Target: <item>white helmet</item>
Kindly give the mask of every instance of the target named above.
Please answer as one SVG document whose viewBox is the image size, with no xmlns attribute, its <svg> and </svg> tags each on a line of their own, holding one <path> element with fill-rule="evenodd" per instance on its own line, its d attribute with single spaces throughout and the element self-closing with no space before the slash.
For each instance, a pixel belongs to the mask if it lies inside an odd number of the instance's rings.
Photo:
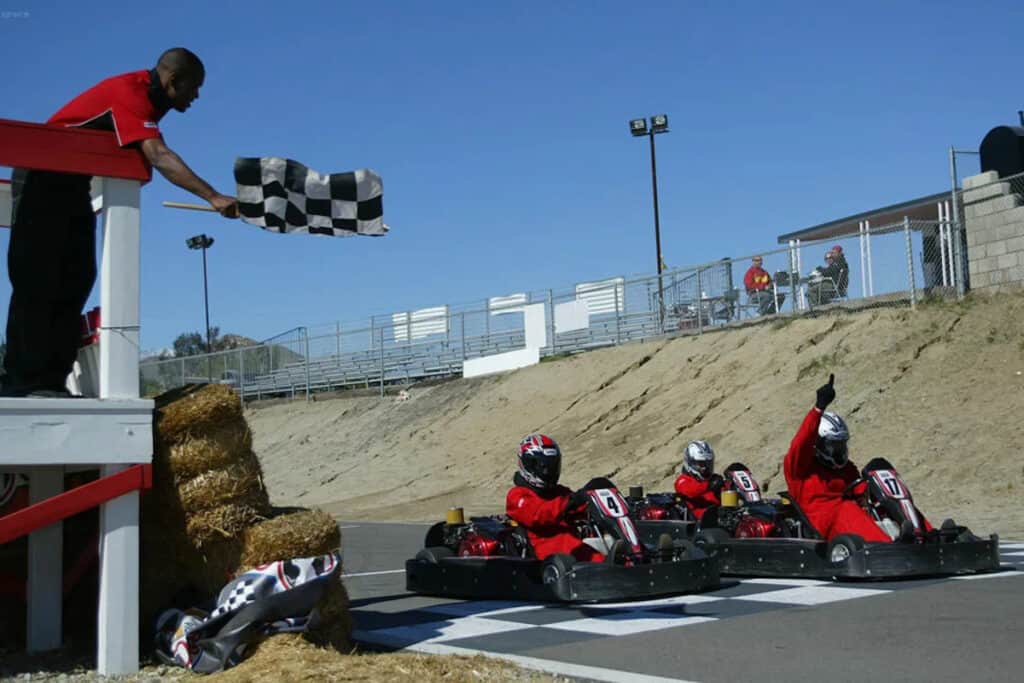
<svg viewBox="0 0 1024 683">
<path fill-rule="evenodd" d="M 844 420 L 833 412 L 823 412 L 819 425 L 816 446 L 816 456 L 822 464 L 833 469 L 839 469 L 845 466 L 849 460 L 847 444 L 849 437 L 849 430 Z"/>
<path fill-rule="evenodd" d="M 684 458 L 682 468 L 683 472 L 691 475 L 701 481 L 708 479 L 714 471 L 714 462 L 715 456 L 714 452 L 708 443 L 702 440 L 696 440 L 689 443 L 684 450 Z"/>
</svg>

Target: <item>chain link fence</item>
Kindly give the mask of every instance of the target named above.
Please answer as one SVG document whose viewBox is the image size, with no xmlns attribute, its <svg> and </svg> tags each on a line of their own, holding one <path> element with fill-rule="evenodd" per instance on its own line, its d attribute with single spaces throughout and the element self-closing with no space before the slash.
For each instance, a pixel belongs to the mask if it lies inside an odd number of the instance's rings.
<svg viewBox="0 0 1024 683">
<path fill-rule="evenodd" d="M 923 222 L 906 220 L 896 224 L 862 229 L 860 233 L 811 242 L 797 242 L 762 252 L 662 272 L 661 276 L 613 277 L 563 288 L 514 293 L 459 305 L 435 307 L 376 316 L 355 324 L 337 323 L 297 328 L 260 344 L 206 355 L 144 362 L 141 367 L 143 389 L 148 396 L 191 382 L 218 382 L 235 387 L 245 400 L 300 395 L 350 388 L 376 388 L 383 394 L 386 386 L 461 374 L 465 360 L 525 348 L 524 306 L 543 304 L 547 338 L 539 353 L 545 357 L 669 335 L 700 334 L 723 327 L 741 325 L 768 316 L 802 315 L 837 307 L 914 306 L 925 297 L 955 297 L 964 288 L 963 232 L 953 220 Z M 586 325 L 564 325 L 566 311 L 585 312 Z"/>
</svg>

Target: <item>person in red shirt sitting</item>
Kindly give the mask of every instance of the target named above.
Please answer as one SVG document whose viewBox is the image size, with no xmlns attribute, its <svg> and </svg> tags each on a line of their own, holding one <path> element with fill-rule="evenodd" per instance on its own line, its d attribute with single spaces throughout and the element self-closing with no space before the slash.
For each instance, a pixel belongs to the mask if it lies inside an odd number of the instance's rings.
<svg viewBox="0 0 1024 683">
<path fill-rule="evenodd" d="M 762 268 L 762 256 L 753 256 L 751 266 L 744 275 L 744 286 L 748 295 L 750 303 L 758 306 L 759 314 L 766 315 L 777 313 L 785 295 L 779 295 L 777 299 L 774 294 L 771 277 L 768 272 Z"/>
<path fill-rule="evenodd" d="M 605 556 L 584 543 L 575 533 L 570 521 L 573 515 L 582 513 L 587 503 L 586 491 L 590 488 L 611 487 L 611 483 L 606 480 L 592 480 L 584 489 L 574 492 L 558 483 L 561 466 L 561 451 L 554 439 L 542 434 L 530 434 L 520 442 L 518 452 L 518 470 L 514 475 L 515 486 L 506 494 L 506 509 L 509 517 L 525 528 L 537 559 L 542 560 L 554 554 L 565 553 L 573 555 L 579 561 L 604 562 Z"/>
<path fill-rule="evenodd" d="M 714 474 L 714 465 L 715 455 L 709 444 L 701 439 L 690 442 L 685 448 L 681 472 L 674 484 L 675 492 L 679 494 L 690 512 L 697 520 L 701 519 L 705 511 L 710 507 L 720 505 L 720 495 L 725 481 L 720 475 Z"/>
<path fill-rule="evenodd" d="M 839 415 L 825 410 L 835 397 L 834 375 L 830 375 L 829 382 L 818 389 L 815 406 L 809 411 L 794 438 L 784 459 L 784 473 L 790 497 L 800 507 L 815 530 L 828 540 L 842 534 L 857 534 L 867 542 L 893 542 L 890 538 L 855 500 L 842 497 L 845 488 L 860 477 L 858 470 L 849 459 L 848 450 L 849 431 L 845 422 Z M 913 540 L 913 526 L 905 523 L 899 540 Z M 852 493 L 856 496 L 862 495 L 865 483 Z M 924 518 L 923 523 L 925 530 L 931 530 L 933 526 Z"/>
</svg>

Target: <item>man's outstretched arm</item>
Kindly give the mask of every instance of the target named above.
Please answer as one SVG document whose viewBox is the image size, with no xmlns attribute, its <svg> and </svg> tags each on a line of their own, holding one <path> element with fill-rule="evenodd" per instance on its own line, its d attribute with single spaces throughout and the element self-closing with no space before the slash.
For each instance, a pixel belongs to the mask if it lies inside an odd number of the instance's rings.
<svg viewBox="0 0 1024 683">
<path fill-rule="evenodd" d="M 220 194 L 209 184 L 193 172 L 185 162 L 159 138 L 151 138 L 141 142 L 141 149 L 150 164 L 155 168 L 170 182 L 198 196 L 206 201 L 223 216 L 233 218 L 238 216 L 237 200 L 232 197 Z"/>
</svg>

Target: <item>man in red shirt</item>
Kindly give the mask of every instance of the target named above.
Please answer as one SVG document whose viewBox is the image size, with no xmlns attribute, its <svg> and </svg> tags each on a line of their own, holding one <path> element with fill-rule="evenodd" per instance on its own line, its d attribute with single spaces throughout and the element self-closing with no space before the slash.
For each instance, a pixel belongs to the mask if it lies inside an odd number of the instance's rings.
<svg viewBox="0 0 1024 683">
<path fill-rule="evenodd" d="M 80 315 L 96 278 L 95 247 L 95 218 L 90 201 L 90 176 L 15 169 L 12 178 L 12 227 L 8 255 L 8 268 L 12 291 L 7 323 L 6 374 L 2 396 L 67 397 L 65 382 L 75 360 L 80 338 Z M 120 146 L 140 149 L 146 160 L 171 182 L 201 197 L 225 217 L 237 217 L 237 199 L 219 193 L 195 173 L 164 142 L 158 123 L 171 108 L 184 113 L 198 96 L 205 77 L 205 68 L 197 56 L 182 47 L 164 51 L 154 69 L 122 74 L 103 81 L 73 99 L 49 119 L 48 125 L 114 131 Z"/>
<path fill-rule="evenodd" d="M 674 482 L 674 489 L 682 498 L 689 511 L 697 520 L 701 519 L 705 511 L 710 507 L 720 505 L 720 497 L 724 482 L 722 477 L 714 473 L 714 463 L 715 455 L 709 444 L 701 439 L 689 443 L 684 451 L 684 456 L 681 473 Z"/>
<path fill-rule="evenodd" d="M 859 478 L 859 470 L 849 461 L 847 445 L 849 434 L 846 424 L 839 416 L 825 410 L 835 397 L 834 375 L 830 375 L 829 382 L 817 390 L 816 404 L 808 413 L 793 440 L 784 460 L 784 473 L 790 496 L 799 506 L 816 531 L 829 540 L 840 534 L 857 534 L 868 542 L 892 542 L 890 538 L 855 500 L 842 498 L 846 486 Z M 924 519 L 924 529 L 931 529 L 931 525 Z M 863 491 L 854 491 L 855 495 L 861 495 Z"/>
<path fill-rule="evenodd" d="M 776 313 L 782 302 L 783 294 L 777 302 L 774 297 L 771 276 L 762 268 L 762 256 L 753 256 L 751 266 L 744 275 L 744 286 L 751 303 L 758 306 L 759 314 L 764 315 Z"/>
<path fill-rule="evenodd" d="M 587 502 L 586 489 L 575 492 L 557 483 L 560 476 L 561 452 L 556 442 L 544 434 L 530 434 L 521 441 L 518 452 L 518 470 L 514 475 L 515 486 L 507 493 L 506 508 L 508 516 L 526 529 L 537 560 L 542 560 L 554 554 L 567 553 L 582 561 L 603 561 L 605 556 L 584 543 L 575 533 L 570 521 L 573 515 L 581 513 Z M 600 482 L 611 487 L 610 482 Z M 597 486 L 596 480 L 589 485 Z"/>
</svg>

